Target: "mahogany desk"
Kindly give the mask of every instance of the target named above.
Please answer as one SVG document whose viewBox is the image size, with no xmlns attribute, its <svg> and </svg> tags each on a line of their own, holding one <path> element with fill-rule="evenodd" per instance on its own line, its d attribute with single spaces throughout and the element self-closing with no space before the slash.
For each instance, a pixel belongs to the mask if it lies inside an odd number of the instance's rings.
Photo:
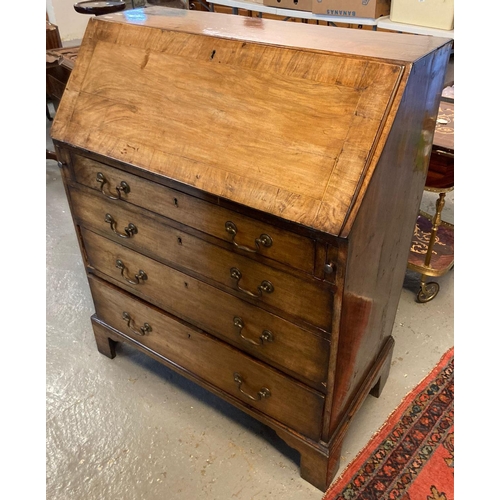
<svg viewBox="0 0 500 500">
<path fill-rule="evenodd" d="M 269 426 L 301 455 L 300 474 L 306 480 L 325 492 L 338 468 L 343 440 L 353 417 L 369 394 L 379 396 L 389 375 L 394 341 L 392 332 L 407 265 L 408 251 L 423 191 L 451 40 L 329 27 L 188 10 L 148 7 L 132 18 L 124 12 L 90 18 L 76 64 L 61 101 L 51 131 L 96 312 L 90 320 L 99 352 L 113 359 L 117 341 L 130 344 Z"/>
</svg>

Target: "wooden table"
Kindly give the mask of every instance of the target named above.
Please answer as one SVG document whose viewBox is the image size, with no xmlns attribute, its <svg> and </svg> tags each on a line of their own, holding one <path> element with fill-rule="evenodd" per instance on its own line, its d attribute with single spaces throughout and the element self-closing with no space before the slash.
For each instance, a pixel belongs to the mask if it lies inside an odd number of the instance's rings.
<svg viewBox="0 0 500 500">
<path fill-rule="evenodd" d="M 46 50 L 46 95 L 48 99 L 52 100 L 56 108 L 61 99 L 78 54 L 79 46 L 76 47 L 62 48 L 63 47 Z M 46 159 L 57 160 L 55 152 L 50 150 L 46 149 Z M 46 111 L 46 115 L 49 120 L 53 120 L 47 104 Z"/>
<path fill-rule="evenodd" d="M 424 303 L 433 299 L 439 291 L 439 284 L 435 282 L 427 282 L 427 277 L 438 277 L 447 273 L 454 266 L 454 225 L 440 218 L 445 205 L 446 194 L 454 190 L 454 100 L 442 100 L 440 104 L 430 161 L 426 180 L 425 191 L 437 193 L 436 208 L 434 215 L 420 210 L 415 227 L 408 263 L 408 268 L 421 274 L 420 288 L 417 294 L 417 301 Z"/>
<path fill-rule="evenodd" d="M 372 26 L 373 30 L 377 30 L 380 28 L 397 32 L 435 36 L 454 39 L 454 30 L 444 30 L 422 26 L 399 23 L 394 22 L 390 20 L 390 16 L 383 16 L 377 19 L 365 18 L 358 18 L 315 14 L 311 12 L 280 8 L 263 5 L 262 1 L 248 0 L 206 0 L 212 12 L 215 4 L 232 8 L 233 14 L 238 15 L 240 9 L 242 9 L 257 13 L 259 18 L 264 13 L 278 16 L 282 16 L 287 20 L 292 18 L 317 21 L 323 21 L 333 26 L 337 23 L 342 24 L 350 24 L 364 26 Z"/>
<path fill-rule="evenodd" d="M 58 102 L 61 98 L 70 75 L 75 63 L 79 50 L 79 46 L 75 47 L 71 47 L 46 50 L 46 91 L 48 96 Z"/>
</svg>

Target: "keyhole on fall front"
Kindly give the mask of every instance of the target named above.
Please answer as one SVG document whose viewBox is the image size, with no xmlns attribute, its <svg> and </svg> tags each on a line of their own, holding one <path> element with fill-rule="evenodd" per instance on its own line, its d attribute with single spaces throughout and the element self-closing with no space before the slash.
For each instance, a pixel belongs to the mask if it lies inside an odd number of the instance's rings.
<svg viewBox="0 0 500 500">
<path fill-rule="evenodd" d="M 213 60 L 216 53 L 216 50 L 213 50 L 211 54 L 210 58 Z"/>
<path fill-rule="evenodd" d="M 183 238 L 179 237 L 177 239 L 178 244 L 181 245 L 182 245 L 182 239 Z"/>
</svg>

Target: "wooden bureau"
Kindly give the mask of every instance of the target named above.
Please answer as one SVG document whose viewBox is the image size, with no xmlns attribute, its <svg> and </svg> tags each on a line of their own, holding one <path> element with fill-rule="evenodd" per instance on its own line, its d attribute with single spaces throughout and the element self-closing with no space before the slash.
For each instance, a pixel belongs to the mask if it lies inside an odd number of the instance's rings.
<svg viewBox="0 0 500 500">
<path fill-rule="evenodd" d="M 404 277 L 410 242 L 425 182 L 439 102 L 452 41 L 436 38 L 352 30 L 154 7 L 91 18 L 51 130 L 95 306 L 91 321 L 99 351 L 112 359 L 116 342 L 127 342 L 265 423 L 301 454 L 301 477 L 325 491 L 337 470 L 342 443 L 351 419 L 369 393 L 378 396 L 388 376 L 394 341 L 391 333 Z"/>
</svg>

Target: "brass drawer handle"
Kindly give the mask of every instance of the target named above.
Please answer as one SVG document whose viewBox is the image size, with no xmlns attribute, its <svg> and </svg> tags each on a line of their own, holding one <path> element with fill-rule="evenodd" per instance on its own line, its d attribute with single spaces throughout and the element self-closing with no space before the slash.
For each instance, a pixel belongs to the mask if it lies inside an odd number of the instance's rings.
<svg viewBox="0 0 500 500">
<path fill-rule="evenodd" d="M 264 330 L 259 338 L 259 343 L 251 339 L 246 337 L 242 334 L 242 330 L 244 327 L 244 321 L 239 317 L 235 316 L 233 319 L 233 324 L 240 330 L 239 333 L 240 337 L 245 341 L 255 346 L 259 346 L 264 345 L 265 341 L 269 342 L 273 342 L 273 337 L 272 333 L 268 330 Z"/>
<path fill-rule="evenodd" d="M 121 233 L 115 229 L 117 224 L 113 217 L 108 213 L 105 216 L 105 217 L 104 221 L 109 224 L 114 233 L 120 237 L 125 238 L 131 238 L 133 235 L 138 233 L 138 229 L 137 228 L 133 223 L 129 223 L 127 227 L 125 227 L 124 232 L 125 230 L 125 234 Z"/>
<path fill-rule="evenodd" d="M 144 325 L 137 330 L 134 326 L 134 323 L 129 313 L 125 311 L 122 313 L 122 317 L 127 323 L 127 325 L 132 332 L 137 335 L 142 336 L 146 335 L 148 333 L 152 332 L 152 327 L 146 322 L 145 321 Z"/>
<path fill-rule="evenodd" d="M 108 198 L 114 200 L 122 199 L 122 193 L 127 194 L 130 192 L 130 187 L 125 181 L 121 181 L 119 186 L 116 186 L 116 189 L 118 196 L 114 196 L 105 192 L 104 190 L 104 186 L 109 183 L 105 177 L 101 172 L 97 172 L 96 180 L 100 185 L 100 189 L 101 193 L 105 195 Z"/>
<path fill-rule="evenodd" d="M 257 401 L 271 397 L 271 393 L 270 390 L 264 387 L 258 392 L 256 397 L 244 391 L 241 387 L 243 383 L 243 380 L 240 374 L 235 372 L 233 375 L 234 379 L 234 381 L 238 384 L 238 388 L 241 393 L 250 399 L 254 401 Z"/>
<path fill-rule="evenodd" d="M 323 269 L 325 274 L 331 274 L 333 273 L 335 269 L 335 264 L 332 262 L 328 262 L 330 263 L 325 264 Z"/>
<path fill-rule="evenodd" d="M 240 245 L 235 241 L 235 239 L 237 232 L 237 228 L 235 224 L 231 221 L 227 221 L 225 224 L 225 230 L 231 235 L 233 244 L 236 248 L 252 253 L 257 253 L 258 250 L 260 250 L 260 245 L 268 248 L 272 246 L 273 240 L 269 235 L 265 234 L 261 234 L 260 237 L 255 239 L 256 250 L 246 246 Z"/>
<path fill-rule="evenodd" d="M 242 274 L 240 270 L 234 267 L 230 269 L 230 274 L 231 278 L 235 279 L 237 288 L 241 291 L 254 298 L 258 298 L 262 296 L 262 292 L 271 293 L 274 291 L 274 287 L 271 282 L 267 280 L 263 280 L 258 287 L 258 293 L 256 294 L 239 286 L 239 282 L 242 278 Z"/>
<path fill-rule="evenodd" d="M 116 260 L 116 267 L 121 270 L 121 274 L 129 284 L 135 285 L 140 284 L 141 280 L 145 281 L 148 278 L 146 273 L 142 270 L 139 270 L 137 274 L 135 275 L 135 279 L 131 279 L 125 274 L 126 268 L 126 267 L 120 259 Z"/>
</svg>

